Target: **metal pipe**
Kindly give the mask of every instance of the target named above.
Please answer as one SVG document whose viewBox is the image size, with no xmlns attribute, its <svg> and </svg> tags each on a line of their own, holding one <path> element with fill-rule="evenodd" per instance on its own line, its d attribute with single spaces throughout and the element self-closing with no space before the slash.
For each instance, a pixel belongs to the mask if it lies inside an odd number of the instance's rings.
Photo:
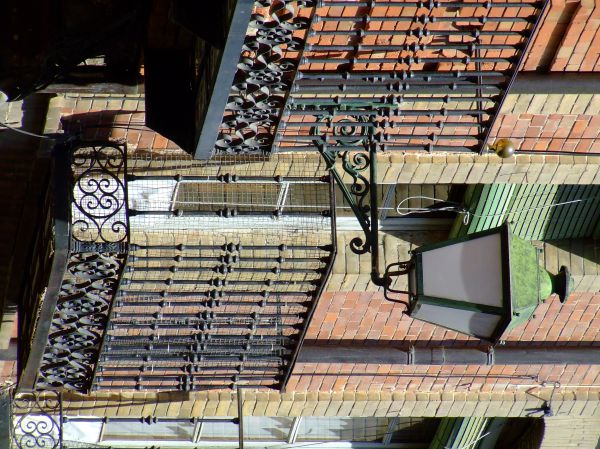
<svg viewBox="0 0 600 449">
<path fill-rule="evenodd" d="M 442 102 L 447 103 L 451 101 L 460 102 L 491 101 L 496 101 L 499 96 L 453 96 L 447 95 L 440 97 L 423 97 L 399 95 L 391 95 L 378 100 L 361 97 L 336 96 L 328 98 L 316 97 L 307 97 L 291 98 L 290 104 L 292 105 L 325 107 L 330 106 L 337 107 L 342 103 L 346 105 L 355 106 L 389 105 L 398 107 L 405 102 Z M 338 122 L 334 123 L 320 122 L 315 123 L 325 125 L 332 127 L 341 127 L 356 126 L 371 127 L 378 126 L 378 123 L 366 122 Z M 313 123 L 299 122 L 288 122 L 285 127 L 296 126 L 306 126 L 313 125 Z"/>
<path fill-rule="evenodd" d="M 398 145 L 382 144 L 380 147 L 382 151 L 417 151 L 419 152 L 424 151 L 429 152 L 434 150 L 436 151 L 459 152 L 470 153 L 474 151 L 477 146 L 471 147 L 458 146 L 434 145 L 430 144 L 426 145 Z M 281 151 L 297 151 L 304 152 L 316 150 L 316 146 L 307 145 L 301 146 L 296 145 L 294 146 L 282 146 Z M 341 152 L 346 151 L 362 151 L 361 147 L 346 145 L 338 145 L 334 146 L 331 146 L 331 149 Z"/>
<path fill-rule="evenodd" d="M 463 122 L 438 121 L 428 122 L 413 122 L 397 121 L 386 119 L 382 119 L 381 121 L 364 125 L 362 124 L 367 122 L 338 122 L 329 124 L 326 122 L 321 121 L 313 122 L 288 122 L 285 127 L 300 127 L 329 126 L 338 125 L 353 126 L 358 123 L 358 126 L 382 128 L 395 127 L 416 127 L 439 128 L 462 127 L 476 127 L 480 125 L 475 122 L 471 123 Z M 539 154 L 539 151 L 532 151 L 530 153 Z"/>
<path fill-rule="evenodd" d="M 361 28 L 351 30 L 321 30 L 311 29 L 309 32 L 309 37 L 324 35 L 339 35 L 351 38 L 357 36 L 366 36 L 370 35 L 383 36 L 390 35 L 397 36 L 402 35 L 420 37 L 418 38 L 441 36 L 467 36 L 476 38 L 480 36 L 514 36 L 529 37 L 530 30 L 516 31 L 484 30 L 475 29 L 462 31 L 446 30 L 433 30 L 420 28 L 411 30 L 365 30 Z"/>
<path fill-rule="evenodd" d="M 424 83 L 415 87 L 415 83 L 401 82 L 397 82 L 386 84 L 371 82 L 357 83 L 352 85 L 321 82 L 317 84 L 311 85 L 299 83 L 295 94 L 309 95 L 314 94 L 323 94 L 327 93 L 332 94 L 334 91 L 362 95 L 379 95 L 388 94 L 391 92 L 419 94 L 431 94 L 448 96 L 454 94 L 472 94 L 477 93 L 480 89 L 484 94 L 493 95 L 498 95 L 501 91 L 501 85 L 483 84 L 480 87 L 476 82 L 440 84 L 432 83 Z M 397 108 L 399 104 L 389 103 L 383 103 L 380 107 Z"/>
<path fill-rule="evenodd" d="M 438 8 L 459 8 L 463 7 L 470 8 L 506 8 L 513 7 L 524 8 L 528 7 L 535 8 L 543 5 L 543 2 L 536 1 L 534 2 L 502 2 L 490 1 L 483 2 L 437 1 L 415 1 L 393 0 L 378 0 L 374 5 L 380 7 L 386 6 L 389 7 L 397 6 L 404 7 L 414 7 L 431 9 Z M 342 6 L 351 7 L 370 7 L 374 4 L 368 0 L 359 0 L 355 1 L 343 0 L 320 0 L 319 7 L 338 7 Z"/>
<path fill-rule="evenodd" d="M 480 115 L 492 115 L 495 111 L 495 107 L 482 110 L 458 109 L 445 109 L 447 108 L 424 110 L 402 110 L 396 111 L 398 116 L 408 116 L 419 117 L 424 116 L 428 117 L 445 116 L 469 116 L 474 117 Z M 378 111 L 345 110 L 343 112 L 344 115 L 380 115 Z M 291 110 L 289 115 L 316 115 L 322 111 L 308 110 Z M 318 140 L 318 135 L 313 137 Z"/>
<path fill-rule="evenodd" d="M 329 216 L 330 212 L 326 210 L 315 212 L 305 208 L 299 211 L 288 210 L 294 206 L 286 205 L 286 212 L 282 212 L 278 209 L 260 211 L 256 210 L 241 210 L 234 208 L 226 208 L 213 211 L 203 211 L 176 209 L 171 211 L 167 210 L 145 210 L 129 209 L 130 216 L 166 216 L 170 218 L 193 217 L 217 217 L 233 219 L 237 217 L 271 217 L 276 218 L 283 215 L 288 216 L 302 216 L 300 217 L 311 216 L 324 217 Z M 265 208 L 272 207 L 266 204 Z M 254 205 L 257 207 L 261 205 Z"/>
<path fill-rule="evenodd" d="M 248 262 L 275 262 L 280 264 L 285 262 L 290 263 L 308 263 L 327 262 L 328 258 L 327 256 L 323 257 L 308 258 L 286 257 L 282 256 L 276 257 L 243 257 L 237 254 L 233 255 L 229 254 L 216 256 L 188 256 L 179 254 L 174 256 L 161 256 L 133 255 L 129 256 L 129 260 L 132 262 L 147 260 L 165 260 L 179 262 L 191 262 L 214 261 L 221 262 L 229 265 L 235 263 L 247 261 Z"/>
<path fill-rule="evenodd" d="M 163 272 L 168 271 L 172 273 L 181 272 L 197 272 L 200 270 L 207 270 L 218 273 L 252 272 L 259 273 L 272 273 L 276 274 L 287 273 L 322 274 L 323 269 L 285 268 L 274 267 L 270 268 L 246 267 L 241 267 L 237 266 L 233 267 L 229 265 L 222 264 L 210 267 L 204 267 L 199 265 L 193 266 L 180 267 L 172 265 L 167 267 L 163 266 L 159 267 L 140 267 L 129 265 L 125 271 L 130 273 L 147 272 Z"/>
<path fill-rule="evenodd" d="M 196 286 L 205 285 L 220 287 L 229 285 L 234 286 L 240 285 L 257 286 L 289 285 L 308 284 L 313 284 L 312 281 L 304 279 L 295 281 L 289 280 L 273 280 L 269 279 L 259 280 L 230 280 L 225 278 L 201 279 L 174 279 L 170 278 L 166 279 L 147 279 L 124 279 L 120 286 L 124 286 L 140 284 L 162 284 L 170 286 L 173 285 L 192 285 Z"/>
<path fill-rule="evenodd" d="M 170 369 L 179 371 L 180 372 L 192 372 L 194 373 L 206 371 L 212 372 L 216 371 L 247 372 L 260 372 L 269 373 L 273 375 L 278 375 L 283 374 L 281 370 L 275 367 L 266 367 L 259 365 L 255 367 L 244 365 L 234 365 L 230 366 L 214 365 L 207 365 L 190 364 L 176 367 L 167 365 L 151 364 L 153 365 L 142 365 L 133 367 L 129 366 L 103 366 L 98 369 L 99 372 L 130 372 L 136 369 L 142 372 L 161 370 L 162 371 L 166 371 Z"/>
<path fill-rule="evenodd" d="M 381 133 L 381 137 L 380 142 L 389 142 L 398 139 L 404 139 L 411 140 L 424 139 L 433 141 L 442 140 L 465 140 L 469 139 L 480 140 L 477 135 L 451 134 L 391 134 Z M 292 143 L 309 141 L 310 142 L 327 143 L 333 145 L 337 142 L 341 143 L 345 141 L 350 142 L 361 141 L 364 143 L 371 139 L 367 136 L 359 135 L 351 135 L 347 136 L 339 135 L 328 135 L 326 140 L 320 137 L 296 135 L 298 136 L 284 136 L 281 138 L 281 142 Z"/>
<path fill-rule="evenodd" d="M 518 60 L 513 57 L 504 58 L 496 57 L 436 57 L 423 57 L 415 56 L 388 58 L 375 58 L 365 54 L 366 58 L 359 58 L 355 56 L 349 57 L 344 57 L 328 58 L 312 56 L 304 56 L 300 64 L 321 63 L 329 63 L 327 64 L 340 63 L 366 64 L 373 63 L 403 63 L 408 65 L 424 63 L 461 63 L 465 64 L 476 63 L 513 63 Z"/>
<path fill-rule="evenodd" d="M 201 321 L 195 323 L 191 321 L 187 323 L 181 324 L 175 322 L 171 323 L 162 321 L 164 322 L 154 322 L 120 323 L 116 326 L 112 326 L 110 330 L 119 329 L 131 329 L 148 328 L 153 330 L 160 329 L 190 329 L 199 330 L 206 329 L 210 330 L 231 329 L 271 330 L 275 328 L 290 329 L 298 329 L 298 324 L 277 324 L 273 323 L 269 324 L 254 324 L 232 323 L 228 323 L 205 321 L 207 322 Z"/>
<path fill-rule="evenodd" d="M 229 252 L 240 252 L 244 250 L 272 250 L 276 251 L 311 250 L 321 250 L 327 252 L 331 250 L 330 245 L 288 245 L 284 244 L 276 245 L 243 245 L 239 243 L 234 243 L 231 242 L 220 245 L 196 245 L 192 244 L 162 245 L 150 245 L 130 244 L 130 251 L 149 250 L 171 250 L 176 251 L 199 250 L 219 250 Z"/>
<path fill-rule="evenodd" d="M 405 348 L 373 346 L 333 346 L 310 344 L 305 344 L 298 360 L 305 363 L 376 363 L 418 365 L 508 365 L 569 364 L 600 365 L 597 348 L 565 347 L 564 346 L 528 348 L 521 347 L 499 346 L 493 348 L 467 347 L 449 347 L 427 348 L 415 347 Z"/>
<path fill-rule="evenodd" d="M 293 184 L 297 183 L 304 184 L 321 184 L 325 182 L 318 178 L 312 177 L 306 177 L 284 176 L 279 175 L 273 176 L 246 176 L 234 174 L 226 174 L 215 176 L 168 175 L 142 175 L 130 174 L 126 176 L 129 182 L 138 181 L 155 181 L 170 180 L 178 182 L 210 183 L 241 184 L 245 183 L 256 184 L 266 184 L 271 183 L 280 184 L 284 182 Z"/>
<path fill-rule="evenodd" d="M 248 306 L 271 307 L 285 307 L 294 305 L 303 306 L 311 301 L 287 301 L 283 302 L 279 301 L 264 300 L 256 301 L 248 301 L 216 300 L 212 299 L 205 301 L 183 301 L 171 302 L 161 301 L 161 304 L 150 301 L 133 301 L 121 300 L 115 301 L 115 306 L 118 307 L 198 307 L 206 307 L 213 308 L 231 306 Z"/>
<path fill-rule="evenodd" d="M 210 342 L 214 340 L 223 341 L 233 341 L 243 343 L 271 344 L 273 342 L 277 342 L 281 344 L 282 341 L 289 341 L 294 339 L 288 336 L 270 335 L 259 335 L 248 333 L 250 334 L 227 334 L 223 335 L 213 334 L 196 334 L 184 336 L 180 335 L 138 335 L 116 336 L 108 336 L 106 340 L 114 345 L 133 345 L 140 341 L 151 344 L 160 345 L 175 343 L 181 343 L 187 345 L 196 341 L 203 342 Z"/>
<path fill-rule="evenodd" d="M 226 362 L 234 360 L 239 361 L 244 357 L 244 360 L 270 362 L 279 364 L 283 362 L 282 357 L 276 357 L 272 355 L 238 354 L 234 355 L 218 354 L 203 354 L 187 353 L 171 354 L 171 356 L 158 355 L 154 353 L 144 355 L 136 352 L 128 354 L 119 354 L 111 353 L 100 355 L 100 361 L 104 362 L 109 361 L 134 361 L 143 358 L 145 362 L 154 361 L 172 361 L 175 359 L 194 362 L 201 361 L 222 361 Z"/>
<path fill-rule="evenodd" d="M 242 320 L 246 318 L 238 313 L 228 312 L 223 312 L 205 311 L 194 314 L 186 313 L 167 313 L 157 312 L 152 314 L 151 317 L 155 319 L 163 319 L 182 318 L 186 320 L 202 320 L 223 318 L 228 319 Z M 303 319 L 304 317 L 302 313 L 263 313 L 253 312 L 250 316 L 254 319 L 276 319 L 288 317 Z M 114 317 L 115 319 L 122 318 L 132 318 L 141 317 L 146 319 L 150 319 L 147 313 L 135 313 L 115 312 Z"/>
<path fill-rule="evenodd" d="M 159 381 L 164 382 L 182 380 L 182 374 L 164 374 L 151 374 L 144 376 L 140 375 L 133 378 L 125 378 L 121 376 L 104 375 L 96 377 L 98 381 L 112 382 L 119 381 L 119 382 L 132 383 L 146 382 Z M 195 383 L 196 379 L 208 379 L 215 381 L 229 380 L 234 382 L 251 380 L 255 381 L 268 380 L 273 380 L 271 377 L 255 375 L 247 375 L 233 374 L 229 376 L 220 376 L 211 374 L 201 375 L 193 374 L 187 381 Z"/>
<path fill-rule="evenodd" d="M 394 15 L 386 16 L 376 16 L 372 15 L 360 16 L 315 16 L 312 23 L 327 22 L 343 22 L 366 23 L 375 21 L 380 22 L 405 22 L 426 24 L 440 22 L 447 23 L 462 22 L 473 22 L 481 24 L 486 23 L 504 23 L 508 22 L 517 23 L 534 23 L 537 16 L 521 17 L 514 16 L 510 17 L 490 17 L 486 16 L 474 17 L 449 17 L 445 16 L 439 17 L 431 17 L 424 14 L 420 16 L 409 15 L 411 16 L 398 16 Z"/>
<path fill-rule="evenodd" d="M 466 80 L 477 76 L 498 77 L 506 78 L 507 74 L 503 71 L 489 70 L 491 71 L 468 71 L 460 70 L 435 72 L 431 71 L 398 70 L 396 71 L 362 71 L 358 70 L 350 72 L 345 71 L 341 72 L 337 71 L 325 72 L 304 71 L 300 70 L 298 76 L 298 82 L 304 82 L 307 80 L 314 80 L 318 81 L 329 80 L 345 81 L 371 79 L 374 81 L 401 80 L 423 80 L 428 82 L 435 79 L 441 79 L 450 81 L 455 80 Z"/>
<path fill-rule="evenodd" d="M 128 345 L 119 343 L 115 344 L 107 344 L 107 351 L 116 354 L 129 354 L 133 351 L 140 354 L 171 354 L 200 353 L 205 354 L 213 352 L 216 353 L 223 352 L 231 354 L 240 354 L 244 353 L 261 354 L 267 355 L 272 353 L 287 350 L 288 346 L 271 344 L 261 345 L 255 345 L 248 342 L 243 344 L 228 343 L 208 342 L 181 343 L 177 342 L 169 343 L 151 343 L 142 346 L 138 345 Z"/>
<path fill-rule="evenodd" d="M 197 291 L 191 291 L 181 292 L 183 291 L 170 292 L 165 290 L 161 291 L 131 290 L 120 289 L 116 296 L 145 296 L 149 298 L 158 297 L 158 298 L 173 297 L 205 297 L 212 298 L 217 300 L 224 297 L 248 297 L 259 296 L 266 298 L 272 295 L 287 296 L 296 296 L 311 297 L 312 290 L 306 291 L 278 291 L 274 292 L 262 291 L 258 292 L 242 291 L 233 291 L 211 290 L 199 292 Z"/>
<path fill-rule="evenodd" d="M 397 45 L 367 45 L 363 44 L 349 45 L 324 45 L 312 44 L 308 46 L 308 50 L 316 52 L 343 51 L 359 52 L 364 51 L 410 51 L 414 52 L 418 51 L 435 50 L 465 50 L 472 53 L 475 49 L 488 50 L 520 50 L 519 45 L 497 44 L 479 44 L 474 42 L 472 43 L 464 43 L 443 45 L 429 44 L 421 44 L 417 43 Z"/>
</svg>

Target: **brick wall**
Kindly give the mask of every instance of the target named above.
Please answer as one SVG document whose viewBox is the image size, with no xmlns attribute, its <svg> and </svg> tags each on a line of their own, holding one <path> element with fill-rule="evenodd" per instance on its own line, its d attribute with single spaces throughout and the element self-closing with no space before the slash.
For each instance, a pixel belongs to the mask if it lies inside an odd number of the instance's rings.
<svg viewBox="0 0 600 449">
<path fill-rule="evenodd" d="M 535 386 L 528 386 L 514 391 L 494 392 L 454 391 L 450 392 L 380 391 L 362 392 L 349 391 L 319 392 L 315 391 L 282 393 L 271 391 L 244 391 L 243 413 L 247 416 L 338 416 L 397 417 L 496 416 L 516 417 L 521 416 L 542 416 L 536 409 L 551 398 L 553 410 L 556 416 L 600 417 L 600 392 L 598 388 L 588 388 L 571 391 Z M 173 393 L 132 393 L 98 394 L 87 396 L 68 393 L 63 396 L 63 413 L 67 415 L 96 416 L 147 416 L 168 417 L 237 416 L 237 406 L 236 393 L 228 391 L 221 392 L 211 391 L 191 394 Z"/>
<path fill-rule="evenodd" d="M 578 71 L 595 71 L 600 70 L 600 6 L 596 0 L 551 0 L 551 5 L 540 27 L 529 54 L 526 59 L 523 68 L 525 70 Z"/>
</svg>

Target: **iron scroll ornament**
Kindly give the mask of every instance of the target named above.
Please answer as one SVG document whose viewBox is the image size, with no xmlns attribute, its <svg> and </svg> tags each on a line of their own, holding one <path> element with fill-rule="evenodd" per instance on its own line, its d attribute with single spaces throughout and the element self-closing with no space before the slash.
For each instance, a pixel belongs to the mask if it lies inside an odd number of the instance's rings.
<svg viewBox="0 0 600 449">
<path fill-rule="evenodd" d="M 242 50 L 243 54 L 237 66 L 237 70 L 225 110 L 218 138 L 215 144 L 215 154 L 237 154 L 241 153 L 258 154 L 268 154 L 271 150 L 278 122 L 285 106 L 286 97 L 292 86 L 299 60 L 286 57 L 286 52 L 297 52 L 303 48 L 304 41 L 293 35 L 296 31 L 309 29 L 310 20 L 299 15 L 300 9 L 315 6 L 315 0 L 257 0 Z"/>
<path fill-rule="evenodd" d="M 73 187 L 71 200 L 72 206 L 71 214 L 72 236 L 74 240 L 84 242 L 98 242 L 109 243 L 126 242 L 129 231 L 127 212 L 127 194 L 124 179 L 126 171 L 126 147 L 117 145 L 99 144 L 94 146 L 76 147 L 72 153 Z"/>
<path fill-rule="evenodd" d="M 389 296 L 390 293 L 407 293 L 392 289 L 393 278 L 408 273 L 412 262 L 401 262 L 388 265 L 382 275 L 379 266 L 379 226 L 377 202 L 378 197 L 377 184 L 377 142 L 365 142 L 365 149 L 361 151 L 336 151 L 335 146 L 329 147 L 321 140 L 315 140 L 314 143 L 326 163 L 327 168 L 337 184 L 344 198 L 350 206 L 364 233 L 364 237 L 356 237 L 351 240 L 349 245 L 352 252 L 359 255 L 371 253 L 371 280 L 374 284 L 383 288 L 386 299 L 398 302 Z M 341 159 L 341 166 L 344 172 L 351 177 L 352 181 L 350 188 L 347 187 L 342 176 L 335 167 L 337 159 Z M 364 173 L 368 171 L 368 178 Z"/>
<path fill-rule="evenodd" d="M 48 338 L 48 344 L 44 353 L 36 385 L 40 389 L 64 388 L 68 390 L 85 391 L 89 389 L 99 354 L 103 333 L 107 323 L 111 303 L 118 286 L 125 261 L 125 254 L 115 254 L 73 253 L 68 262 L 67 273 L 62 283 Z"/>
<path fill-rule="evenodd" d="M 12 440 L 17 449 L 32 449 L 36 448 L 51 449 L 62 449 L 62 407 L 61 394 L 55 391 L 35 392 L 35 391 L 28 392 L 14 393 L 12 407 L 14 415 L 12 423 Z"/>
</svg>

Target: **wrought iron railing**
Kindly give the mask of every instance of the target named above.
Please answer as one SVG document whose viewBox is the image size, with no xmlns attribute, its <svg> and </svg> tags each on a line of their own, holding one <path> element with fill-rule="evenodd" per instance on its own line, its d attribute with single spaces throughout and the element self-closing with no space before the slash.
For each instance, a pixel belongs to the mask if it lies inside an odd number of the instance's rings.
<svg viewBox="0 0 600 449">
<path fill-rule="evenodd" d="M 31 327 L 30 350 L 23 358 L 19 387 L 31 389 L 69 389 L 83 391 L 89 389 L 113 298 L 117 291 L 121 274 L 126 260 L 129 232 L 127 209 L 126 166 L 126 146 L 108 142 L 69 143 L 55 147 L 55 168 L 53 188 L 54 215 L 52 219 L 54 249 L 47 287 L 41 296 L 37 309 L 29 312 L 37 318 Z"/>
<path fill-rule="evenodd" d="M 332 184 L 321 176 L 266 175 L 256 176 L 229 175 L 205 176 L 161 174 L 154 171 L 147 175 L 130 175 L 132 237 L 127 265 L 116 297 L 92 389 L 180 390 L 187 391 L 244 387 L 282 388 L 290 375 L 309 322 L 332 266 L 335 249 Z M 165 189 L 172 193 L 156 197 L 147 205 L 142 200 L 142 185 L 147 193 Z"/>
<path fill-rule="evenodd" d="M 32 327 L 31 350 L 25 357 L 19 387 L 35 390 L 54 389 L 85 391 L 101 389 L 178 390 L 187 391 L 244 386 L 282 388 L 288 380 L 312 314 L 329 275 L 335 252 L 335 216 L 332 185 L 323 171 L 312 176 L 294 176 L 284 166 L 281 174 L 220 174 L 216 176 L 174 174 L 172 170 L 158 171 L 159 160 L 146 176 L 126 173 L 126 148 L 120 144 L 93 142 L 57 147 L 54 192 L 53 240 L 54 252 L 47 287 L 32 315 L 38 317 Z M 202 173 L 190 159 L 179 170 Z"/>
<path fill-rule="evenodd" d="M 24 391 L 19 393 L 14 393 L 12 398 L 10 418 L 12 421 L 10 426 L 11 432 L 10 449 L 63 449 L 62 441 L 63 437 L 62 428 L 62 402 L 61 393 L 54 391 L 37 392 L 33 391 Z"/>
<path fill-rule="evenodd" d="M 214 155 L 247 153 L 260 154 L 269 154 L 272 150 L 278 123 L 283 113 L 287 98 L 290 93 L 315 8 L 316 0 L 256 0 L 253 6 L 252 15 L 249 23 L 237 68 L 214 148 Z M 198 158 L 208 155 L 196 154 Z"/>
</svg>

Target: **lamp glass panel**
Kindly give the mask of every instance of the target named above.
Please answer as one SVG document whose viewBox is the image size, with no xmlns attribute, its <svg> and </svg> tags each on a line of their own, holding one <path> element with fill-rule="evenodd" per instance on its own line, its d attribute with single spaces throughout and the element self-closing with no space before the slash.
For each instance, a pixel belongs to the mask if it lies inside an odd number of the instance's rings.
<svg viewBox="0 0 600 449">
<path fill-rule="evenodd" d="M 503 316 L 484 313 L 429 304 L 421 302 L 419 307 L 410 315 L 414 318 L 425 321 L 466 334 L 484 338 L 491 338 Z"/>
<path fill-rule="evenodd" d="M 427 296 L 454 300 L 499 307 L 503 307 L 502 266 L 501 235 L 498 233 L 423 252 L 422 257 L 423 290 L 420 294 Z"/>
</svg>

